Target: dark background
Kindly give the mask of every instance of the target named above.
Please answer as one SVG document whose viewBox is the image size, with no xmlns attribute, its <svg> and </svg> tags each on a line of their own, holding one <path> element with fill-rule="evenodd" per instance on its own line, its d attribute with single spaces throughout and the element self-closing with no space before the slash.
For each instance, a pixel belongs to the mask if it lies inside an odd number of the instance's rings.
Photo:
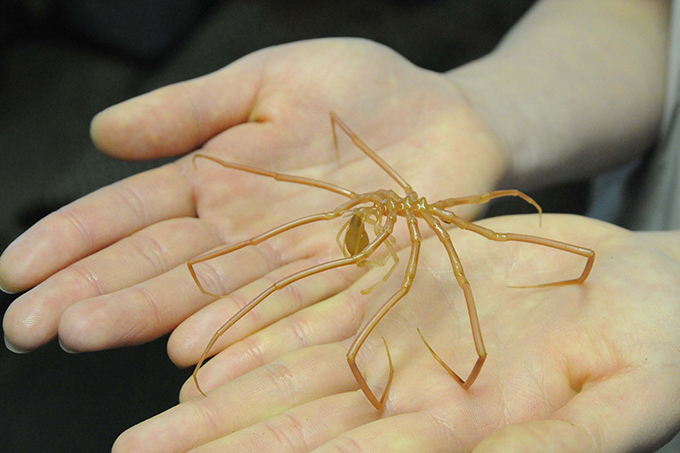
<svg viewBox="0 0 680 453">
<path fill-rule="evenodd" d="M 329 2 L 315 1 L 279 2 L 274 1 L 122 0 L 108 2 L 31 0 L 3 2 L 0 11 L 0 195 L 2 214 L 0 218 L 0 249 L 4 249 L 15 237 L 49 212 L 102 186 L 163 162 L 128 163 L 116 161 L 97 152 L 90 142 L 88 130 L 91 117 L 105 107 L 154 88 L 208 73 L 260 48 L 291 41 L 328 36 L 352 36 L 368 38 L 390 46 L 419 66 L 443 72 L 487 53 L 534 2 L 530 0 L 438 0 L 420 1 L 398 0 Z M 77 355 L 66 354 L 54 343 L 28 354 L 16 355 L 0 347 L 0 451 L 19 452 L 108 451 L 119 432 L 176 404 L 179 388 L 192 370 L 178 370 L 167 358 L 164 338 L 145 346 Z M 588 185 L 578 184 L 534 194 L 547 211 L 583 212 Z M 15 296 L 2 294 L 0 302 L 3 312 Z"/>
</svg>

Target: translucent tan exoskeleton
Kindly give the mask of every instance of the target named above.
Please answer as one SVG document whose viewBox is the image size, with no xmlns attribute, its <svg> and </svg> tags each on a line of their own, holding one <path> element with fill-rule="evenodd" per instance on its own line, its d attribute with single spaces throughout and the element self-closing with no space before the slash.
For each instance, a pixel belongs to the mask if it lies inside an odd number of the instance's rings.
<svg viewBox="0 0 680 453">
<path fill-rule="evenodd" d="M 392 190 L 381 189 L 360 194 L 333 184 L 304 177 L 282 174 L 263 169 L 226 161 L 204 154 L 194 154 L 194 161 L 199 158 L 210 160 L 225 167 L 273 178 L 278 181 L 306 185 L 333 192 L 349 199 L 332 210 L 294 220 L 246 240 L 189 260 L 188 267 L 192 277 L 202 293 L 218 297 L 204 289 L 194 269 L 195 265 L 261 242 L 297 227 L 319 221 L 327 221 L 344 216 L 350 216 L 338 234 L 337 240 L 344 257 L 294 273 L 274 283 L 236 313 L 214 334 L 197 363 L 193 376 L 196 386 L 201 394 L 205 395 L 199 386 L 197 374 L 218 338 L 250 311 L 273 293 L 299 280 L 328 270 L 351 265 L 384 264 L 385 260 L 373 264 L 368 258 L 384 243 L 394 263 L 382 281 L 387 280 L 396 267 L 398 260 L 391 235 L 398 218 L 405 217 L 410 237 L 410 254 L 401 286 L 373 315 L 359 331 L 347 353 L 349 366 L 360 388 L 374 407 L 381 413 L 385 406 L 394 372 L 387 342 L 384 341 L 390 369 L 385 389 L 379 398 L 372 392 L 356 363 L 357 354 L 367 338 L 382 319 L 409 291 L 416 275 L 421 239 L 418 219 L 422 219 L 441 242 L 448 256 L 457 282 L 464 294 L 470 321 L 474 343 L 478 358 L 467 378 L 463 379 L 439 357 L 418 328 L 419 335 L 434 358 L 458 384 L 467 389 L 474 383 L 481 370 L 487 355 L 483 340 L 473 294 L 462 265 L 444 225 L 452 225 L 478 234 L 492 241 L 515 241 L 541 245 L 585 257 L 584 269 L 578 278 L 533 286 L 541 287 L 581 283 L 588 277 L 595 259 L 595 252 L 590 249 L 550 239 L 529 235 L 497 232 L 468 221 L 447 209 L 455 206 L 486 203 L 495 198 L 510 196 L 519 197 L 536 208 L 540 216 L 542 209 L 530 196 L 516 190 L 499 190 L 480 195 L 445 199 L 432 203 L 419 196 L 399 174 L 356 135 L 336 114 L 330 113 L 335 150 L 338 151 L 336 127 L 342 129 L 357 147 L 371 159 L 403 189 L 405 195 L 401 196 Z M 372 241 L 366 231 L 366 225 L 372 226 L 375 234 Z M 381 282 L 362 291 L 365 295 Z"/>
</svg>

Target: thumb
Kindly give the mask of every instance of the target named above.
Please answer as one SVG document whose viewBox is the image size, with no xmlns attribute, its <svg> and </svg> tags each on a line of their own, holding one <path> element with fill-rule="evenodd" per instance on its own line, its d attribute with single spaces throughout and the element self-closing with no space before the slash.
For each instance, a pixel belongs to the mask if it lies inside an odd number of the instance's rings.
<svg viewBox="0 0 680 453">
<path fill-rule="evenodd" d="M 511 425 L 501 428 L 483 441 L 474 449 L 474 453 L 554 452 L 565 453 L 634 451 L 653 451 L 668 442 L 677 430 L 677 397 L 680 392 L 677 368 L 651 365 L 620 372 L 597 382 L 585 383 L 579 392 L 566 404 L 555 412 L 550 419 L 529 421 Z"/>
<path fill-rule="evenodd" d="M 590 434 L 578 426 L 563 420 L 549 419 L 547 420 L 538 420 L 509 425 L 498 430 L 484 440 L 474 449 L 474 453 L 535 453 L 592 452 L 600 451 L 594 448 L 594 442 Z"/>
<path fill-rule="evenodd" d="M 142 160 L 179 155 L 192 151 L 220 132 L 248 120 L 256 96 L 259 77 L 258 66 L 247 57 L 216 72 L 188 81 L 167 86 L 110 107 L 96 115 L 91 123 L 90 132 L 95 145 L 105 153 L 114 157 L 129 160 Z"/>
</svg>

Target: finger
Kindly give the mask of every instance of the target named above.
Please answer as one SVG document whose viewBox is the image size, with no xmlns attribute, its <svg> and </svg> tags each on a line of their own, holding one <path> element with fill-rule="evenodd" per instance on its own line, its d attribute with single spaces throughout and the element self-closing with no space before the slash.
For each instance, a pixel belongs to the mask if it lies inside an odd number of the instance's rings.
<svg viewBox="0 0 680 453">
<path fill-rule="evenodd" d="M 676 367 L 664 366 L 652 370 L 647 368 L 624 371 L 605 380 L 590 384 L 548 420 L 531 421 L 505 427 L 497 431 L 478 445 L 474 453 L 507 452 L 556 452 L 563 453 L 588 451 L 602 452 L 654 450 L 671 439 L 677 426 L 677 402 L 680 395 L 680 373 Z"/>
<path fill-rule="evenodd" d="M 201 367 L 199 375 L 201 388 L 206 391 L 216 388 L 258 367 L 274 361 L 288 353 L 309 347 L 341 341 L 354 335 L 363 321 L 362 311 L 357 305 L 356 299 L 345 291 L 322 302 L 317 303 L 288 316 L 269 326 L 250 335 L 226 348 Z M 191 378 L 184 385 L 180 394 L 180 402 L 199 395 L 194 382 Z M 173 351 L 177 336 L 177 329 L 169 340 L 168 351 Z M 276 304 L 285 305 L 285 301 L 277 299 Z M 170 352 L 171 357 L 176 361 L 174 353 Z M 303 288 L 296 291 L 307 293 Z M 195 353 L 194 358 L 190 363 L 195 363 Z"/>
<path fill-rule="evenodd" d="M 239 310 L 281 279 L 297 272 L 307 269 L 327 260 L 315 257 L 281 264 L 257 280 L 214 302 L 190 318 L 175 330 L 169 342 L 169 352 L 174 362 L 182 366 L 195 364 L 214 333 L 232 317 Z M 213 354 L 289 315 L 334 295 L 348 287 L 353 281 L 354 277 L 361 272 L 354 267 L 335 269 L 301 279 L 274 292 L 223 334 L 212 349 Z M 231 273 L 238 273 L 239 265 L 235 265 Z M 268 334 L 258 334 L 270 338 Z M 305 332 L 297 332 L 299 336 Z M 245 267 L 240 263 L 241 270 Z"/>
<path fill-rule="evenodd" d="M 170 164 L 160 168 L 136 175 L 95 192 L 62 208 L 46 217 L 13 242 L 0 257 L 0 286 L 9 291 L 18 292 L 34 286 L 64 267 L 107 246 L 116 241 L 159 221 L 171 218 L 194 215 L 194 207 L 190 187 L 177 164 Z"/>
<path fill-rule="evenodd" d="M 199 318 L 198 326 L 189 324 L 194 331 L 185 330 L 189 333 L 188 343 L 195 353 L 192 364 L 196 362 L 198 356 L 216 329 L 215 323 L 221 324 L 226 320 L 219 310 L 225 304 L 235 311 L 277 280 L 303 267 L 309 267 L 310 260 L 295 261 L 290 264 L 280 263 L 273 256 L 259 255 L 259 261 L 247 258 L 259 253 L 253 247 L 246 252 L 235 256 L 219 271 L 227 275 L 225 289 L 227 293 L 236 292 L 220 302 L 210 303 L 215 299 L 200 293 L 185 264 L 179 266 L 155 278 L 116 292 L 89 299 L 76 304 L 65 311 L 59 323 L 59 338 L 63 346 L 72 351 L 88 351 L 140 344 L 154 339 L 169 332 L 193 313 L 210 304 L 210 308 Z M 300 308 L 338 291 L 342 284 L 318 285 L 313 279 L 298 286 L 292 285 L 277 292 L 277 296 L 281 296 L 282 303 L 265 305 L 263 310 L 255 312 L 235 328 L 236 335 L 244 335 L 261 328 Z M 276 269 L 269 274 L 264 276 L 272 265 Z M 248 285 L 241 290 L 235 291 L 243 284 Z"/>
<path fill-rule="evenodd" d="M 138 344 L 152 340 L 171 331 L 181 322 L 215 299 L 201 293 L 185 264 L 181 265 L 156 277 L 122 290 L 84 300 L 73 305 L 64 312 L 58 328 L 62 346 L 71 351 L 86 351 Z M 279 253 L 280 247 L 275 244 L 281 238 L 275 238 L 264 246 L 250 247 L 200 265 L 195 269 L 200 280 L 220 281 L 218 293 L 231 294 L 243 286 L 255 282 L 274 269 L 268 284 L 302 267 L 308 267 L 316 261 L 299 260 L 299 254 L 310 252 L 303 246 L 296 252 Z M 214 330 L 204 330 L 200 324 L 188 342 L 196 342 L 196 332 L 202 332 L 209 338 Z M 270 323 L 284 315 L 272 314 L 266 323 Z M 223 322 L 216 314 L 208 322 Z M 336 291 L 333 285 L 327 285 L 323 291 Z M 196 348 L 202 352 L 207 339 Z M 241 304 L 246 304 L 246 299 L 237 297 Z M 212 245 L 216 238 L 208 238 L 208 242 Z M 315 297 L 309 297 L 308 303 L 316 301 Z M 258 329 L 264 326 L 259 324 L 253 329 Z M 283 260 L 293 260 L 290 265 Z M 256 295 L 248 294 L 248 300 Z M 295 310 L 294 306 L 283 310 Z M 293 287 L 286 290 L 295 292 Z"/>
<path fill-rule="evenodd" d="M 113 451 L 160 452 L 186 451 L 283 413 L 297 406 L 328 396 L 353 390 L 356 384 L 346 364 L 344 346 L 333 344 L 301 350 L 286 356 L 279 361 L 259 368 L 212 391 L 207 398 L 200 397 L 183 403 L 124 432 L 114 444 Z M 364 406 L 369 410 L 370 406 L 367 402 Z"/>
<path fill-rule="evenodd" d="M 185 262 L 171 270 L 151 279 L 122 290 L 85 300 L 75 304 L 66 310 L 59 322 L 58 333 L 63 347 L 70 351 L 88 351 L 140 344 L 154 339 L 169 332 L 189 316 L 212 302 L 215 298 L 201 293 L 187 268 Z M 271 255 L 249 249 L 234 257 L 219 272 L 227 275 L 222 286 L 226 292 L 231 292 L 255 279 L 259 278 L 268 271 L 270 266 L 283 265 Z M 243 266 L 247 262 L 251 266 Z"/>
<path fill-rule="evenodd" d="M 81 301 L 112 293 L 156 277 L 183 263 L 192 256 L 215 245 L 216 238 L 204 224 L 196 219 L 183 218 L 157 223 L 63 269 L 35 288 L 15 300 L 5 313 L 4 328 L 8 341 L 18 350 L 25 351 L 34 349 L 56 338 L 59 320 L 67 308 Z"/>
<path fill-rule="evenodd" d="M 221 70 L 189 81 L 164 87 L 108 108 L 94 117 L 91 126 L 91 136 L 97 147 L 106 153 L 118 158 L 138 160 L 178 155 L 194 150 L 216 134 L 248 120 L 256 95 L 259 77 L 259 66 L 251 64 L 252 57 L 247 57 Z"/>
<path fill-rule="evenodd" d="M 213 298 L 200 293 L 188 274 L 187 266 L 183 264 L 160 276 L 123 290 L 79 302 L 66 309 L 58 324 L 58 335 L 62 348 L 70 352 L 85 352 L 141 344 L 155 339 L 169 332 L 188 316 L 209 303 Z"/>
<path fill-rule="evenodd" d="M 510 425 L 499 430 L 483 441 L 475 448 L 474 453 L 489 453 L 493 452 L 514 453 L 524 453 L 539 452 L 544 453 L 598 451 L 606 451 L 595 449 L 595 441 L 590 437 L 588 432 L 584 432 L 582 427 L 563 420 L 547 419 L 549 420 L 536 420 Z"/>
<path fill-rule="evenodd" d="M 385 411 L 380 419 L 345 432 L 314 450 L 314 452 L 358 451 L 421 452 L 456 451 L 469 451 L 480 434 L 487 431 L 491 420 L 485 416 L 490 407 L 497 407 L 497 400 L 491 397 L 492 391 L 476 391 L 472 393 L 462 389 L 448 375 L 441 380 L 433 369 L 431 357 L 417 354 L 419 348 L 411 349 L 401 347 L 390 341 L 396 371 Z M 367 373 L 371 373 L 373 369 L 386 367 L 376 367 L 375 359 L 370 359 Z M 385 376 L 378 382 L 384 382 Z"/>
<path fill-rule="evenodd" d="M 293 408 L 280 415 L 246 428 L 197 448 L 195 452 L 206 452 L 243 451 L 280 453 L 309 451 L 356 427 L 369 423 L 377 418 L 377 412 L 367 409 L 363 396 L 358 392 L 349 392 L 318 399 L 298 407 Z"/>
<path fill-rule="evenodd" d="M 343 434 L 314 450 L 315 453 L 346 451 L 363 451 L 372 452 L 376 451 L 395 452 L 405 452 L 468 451 L 457 437 L 454 427 L 426 412 L 416 412 L 397 415 L 375 421 L 360 426 Z"/>
</svg>

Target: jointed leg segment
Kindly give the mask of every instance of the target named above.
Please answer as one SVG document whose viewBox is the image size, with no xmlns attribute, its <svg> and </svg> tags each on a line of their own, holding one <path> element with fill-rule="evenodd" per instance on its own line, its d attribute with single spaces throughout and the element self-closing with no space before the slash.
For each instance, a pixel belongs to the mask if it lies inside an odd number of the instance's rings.
<svg viewBox="0 0 680 453">
<path fill-rule="evenodd" d="M 390 374 L 384 391 L 380 399 L 371 391 L 365 379 L 359 369 L 356 363 L 356 356 L 367 338 L 377 325 L 390 310 L 409 292 L 416 274 L 421 242 L 421 237 L 416 218 L 410 212 L 407 216 L 409 231 L 411 239 L 411 251 L 404 278 L 401 288 L 386 301 L 376 312 L 360 331 L 350 347 L 347 354 L 347 359 L 351 370 L 360 388 L 375 408 L 381 413 L 384 409 L 386 400 L 393 377 L 393 368 L 391 358 L 387 344 L 384 339 L 390 365 Z"/>
<path fill-rule="evenodd" d="M 428 349 L 438 363 L 446 370 L 449 375 L 465 389 L 467 389 L 473 384 L 480 372 L 487 355 L 483 340 L 479 321 L 475 303 L 470 284 L 465 275 L 461 261 L 454 247 L 449 234 L 443 227 L 440 221 L 428 213 L 423 217 L 445 248 L 450 261 L 454 275 L 458 284 L 463 291 L 469 317 L 473 339 L 478 358 L 466 380 L 464 380 L 447 365 L 438 355 L 425 339 L 419 328 L 418 333 Z"/>
<path fill-rule="evenodd" d="M 518 234 L 512 233 L 498 233 L 494 231 L 463 219 L 450 212 L 440 209 L 434 208 L 432 213 L 447 223 L 451 223 L 462 229 L 471 231 L 481 235 L 490 240 L 502 242 L 509 241 L 524 242 L 548 247 L 582 256 L 587 259 L 586 263 L 582 272 L 577 278 L 560 281 L 527 286 L 522 287 L 543 287 L 556 286 L 579 283 L 583 283 L 587 278 L 594 264 L 595 254 L 593 250 L 563 242 L 531 235 Z"/>
</svg>

